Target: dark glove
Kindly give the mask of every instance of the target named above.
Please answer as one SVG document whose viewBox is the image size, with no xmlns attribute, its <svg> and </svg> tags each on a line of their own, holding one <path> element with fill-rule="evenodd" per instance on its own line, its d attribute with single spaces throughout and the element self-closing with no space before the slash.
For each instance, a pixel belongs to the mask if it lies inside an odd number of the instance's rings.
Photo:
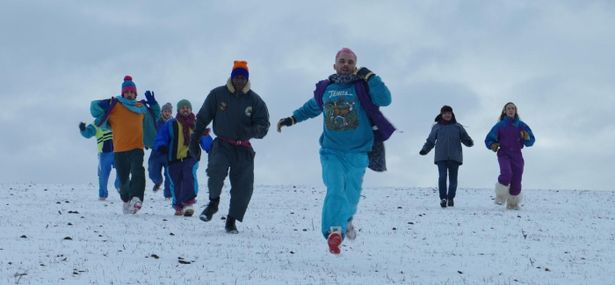
<svg viewBox="0 0 615 285">
<path fill-rule="evenodd" d="M 375 75 L 374 73 L 367 68 L 366 67 L 362 67 L 357 71 L 356 75 L 367 82 L 371 77 Z"/>
<path fill-rule="evenodd" d="M 200 160 L 201 152 L 200 146 L 197 139 L 197 141 L 195 144 L 194 141 L 190 143 L 189 148 L 189 155 L 198 161 Z"/>
<path fill-rule="evenodd" d="M 146 100 L 147 102 L 150 106 L 156 103 L 156 100 L 154 96 L 154 92 L 152 91 L 147 90 L 145 93 Z"/>
<path fill-rule="evenodd" d="M 491 143 L 490 149 L 495 152 L 497 152 L 500 146 L 499 143 L 493 143 L 492 145 Z"/>
<path fill-rule="evenodd" d="M 80 122 L 79 125 L 80 132 L 81 131 L 85 131 L 86 127 L 86 124 L 84 122 Z"/>
<path fill-rule="evenodd" d="M 423 149 L 422 148 L 419 152 L 419 154 L 423 156 L 427 154 L 429 152 Z"/>
<path fill-rule="evenodd" d="M 529 140 L 530 138 L 529 133 L 527 131 L 523 130 L 521 132 L 520 130 L 520 135 L 523 140 Z"/>
<path fill-rule="evenodd" d="M 165 145 L 161 146 L 158 148 L 158 152 L 162 154 L 166 154 L 168 153 L 168 149 L 167 146 L 163 146 Z"/>
<path fill-rule="evenodd" d="M 280 132 L 281 132 L 282 125 L 283 126 L 291 126 L 296 123 L 294 116 L 290 116 L 292 117 L 283 118 L 278 121 L 277 126 L 277 131 Z"/>
</svg>

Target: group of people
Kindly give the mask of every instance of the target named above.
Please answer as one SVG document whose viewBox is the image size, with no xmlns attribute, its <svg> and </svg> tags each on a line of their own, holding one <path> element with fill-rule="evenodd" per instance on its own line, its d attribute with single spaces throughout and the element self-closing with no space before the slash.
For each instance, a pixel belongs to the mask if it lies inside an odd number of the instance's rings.
<svg viewBox="0 0 615 285">
<path fill-rule="evenodd" d="M 226 85 L 211 90 L 197 114 L 193 114 L 191 103 L 184 99 L 177 102 L 177 114 L 172 118 L 172 106 L 169 102 L 160 108 L 152 91 L 145 91 L 145 100 L 137 100 L 137 89 L 130 76 L 125 76 L 120 96 L 92 102 L 90 108 L 95 121 L 86 127 L 84 122 L 79 125 L 83 137 L 96 136 L 99 146 L 100 200 L 109 196 L 106 187 L 110 170 L 114 166 L 117 172 L 116 188 L 120 194 L 124 214 L 137 213 L 142 207 L 145 184 L 143 161 L 144 148 L 152 148 L 148 162 L 149 175 L 154 183 L 153 191 L 158 191 L 164 183 L 164 196 L 170 199 L 176 215 L 193 216 L 198 189 L 197 171 L 202 149 L 207 152 L 208 204 L 198 217 L 207 223 L 217 213 L 224 181 L 228 175 L 231 184 L 229 209 L 224 229 L 229 233 L 238 233 L 236 221 L 242 222 L 252 196 L 254 180 L 254 152 L 250 139 L 261 139 L 267 135 L 270 125 L 268 109 L 262 98 L 251 89 L 247 61 L 236 60 Z M 360 198 L 363 178 L 368 167 L 376 171 L 385 171 L 384 143 L 396 129 L 381 113 L 380 108 L 391 104 L 391 93 L 380 77 L 366 67 L 357 68 L 357 56 L 351 49 L 343 48 L 336 53 L 333 68 L 336 72 L 318 83 L 313 97 L 287 117 L 277 121 L 277 131 L 314 117 L 323 116 L 323 130 L 320 140 L 320 158 L 322 169 L 322 178 L 327 189 L 322 208 L 321 231 L 331 253 L 340 254 L 342 241 L 347 238 L 353 241 L 357 234 L 353 221 Z M 514 104 L 508 103 L 499 121 L 489 133 L 485 142 L 488 148 L 498 152 L 501 171 L 496 188 L 498 204 L 508 200 L 509 207 L 515 208 L 513 203 L 520 192 L 523 163 L 520 148 L 534 144 L 534 137 L 528 126 L 519 120 Z M 441 206 L 453 206 L 457 181 L 457 171 L 462 162 L 460 142 L 470 147 L 474 143 L 461 124 L 457 123 L 451 107 L 444 105 L 420 154 L 425 156 L 435 145 L 436 153 L 435 162 L 438 166 Z M 447 194 L 446 182 L 447 170 L 450 174 L 450 183 Z M 216 138 L 210 135 L 209 123 Z"/>
<path fill-rule="evenodd" d="M 534 144 L 535 138 L 533 133 L 526 123 L 519 119 L 516 104 L 509 102 L 504 105 L 498 121 L 491 129 L 484 140 L 487 148 L 497 153 L 498 162 L 500 167 L 500 173 L 495 188 L 495 203 L 499 205 L 506 203 L 507 209 L 520 209 L 521 193 L 521 183 L 524 166 L 524 162 L 521 150 Z M 461 124 L 457 122 L 452 107 L 446 105 L 441 108 L 440 113 L 436 116 L 434 124 L 428 137 L 419 154 L 424 155 L 428 154 L 431 149 L 435 148 L 434 162 L 437 166 L 439 175 L 438 184 L 440 203 L 441 208 L 453 207 L 456 193 L 459 166 L 463 163 L 461 143 L 470 148 L 474 145 L 473 141 Z M 447 177 L 449 181 L 447 188 Z"/>
</svg>

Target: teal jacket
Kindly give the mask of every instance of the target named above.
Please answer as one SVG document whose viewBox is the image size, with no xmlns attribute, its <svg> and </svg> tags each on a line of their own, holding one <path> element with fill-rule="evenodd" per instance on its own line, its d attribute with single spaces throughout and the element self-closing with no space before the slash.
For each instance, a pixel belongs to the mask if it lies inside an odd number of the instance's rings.
<svg viewBox="0 0 615 285">
<path fill-rule="evenodd" d="M 144 114 L 143 127 L 143 141 L 146 148 L 153 148 L 153 144 L 157 131 L 156 126 L 156 122 L 160 117 L 161 108 L 157 102 L 149 103 L 144 100 L 139 101 L 146 107 L 142 109 L 136 109 L 135 107 L 125 103 L 127 100 L 120 96 L 116 96 L 109 99 L 95 100 L 91 102 L 90 111 L 95 120 L 95 125 L 105 130 L 111 129 L 107 121 L 108 115 L 115 105 L 119 103 L 131 110 L 142 113 Z"/>
</svg>

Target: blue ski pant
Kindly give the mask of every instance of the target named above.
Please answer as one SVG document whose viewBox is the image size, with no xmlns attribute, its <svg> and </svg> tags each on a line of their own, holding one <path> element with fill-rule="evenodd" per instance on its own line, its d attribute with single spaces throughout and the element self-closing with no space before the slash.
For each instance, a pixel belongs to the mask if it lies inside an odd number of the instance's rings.
<svg viewBox="0 0 615 285">
<path fill-rule="evenodd" d="M 176 209 L 188 204 L 192 204 L 198 193 L 197 175 L 198 163 L 195 159 L 190 157 L 186 159 L 170 162 L 168 166 L 170 179 L 171 180 L 170 184 L 172 197 L 172 206 Z"/>
<path fill-rule="evenodd" d="M 159 151 L 152 150 L 148 159 L 148 175 L 154 184 L 162 184 L 164 180 L 164 187 L 163 194 L 165 198 L 169 198 L 172 196 L 170 186 L 170 180 L 168 172 L 168 165 L 166 155 L 158 152 Z"/>
<path fill-rule="evenodd" d="M 114 167 L 114 152 L 99 152 L 98 155 L 98 167 L 99 189 L 99 198 L 108 198 L 108 182 L 111 172 Z M 116 178 L 114 184 L 115 189 L 119 192 L 120 184 L 118 176 L 116 174 Z"/>
<path fill-rule="evenodd" d="M 331 227 L 340 227 L 342 232 L 342 236 L 345 237 L 347 222 L 352 219 L 356 212 L 359 201 L 362 188 L 362 183 L 365 172 L 368 165 L 368 157 L 367 153 L 349 153 L 336 151 L 325 149 L 320 149 L 320 157 L 322 168 L 322 175 L 324 183 L 327 189 L 325 198 L 323 203 L 321 231 L 324 237 L 327 238 Z"/>
</svg>

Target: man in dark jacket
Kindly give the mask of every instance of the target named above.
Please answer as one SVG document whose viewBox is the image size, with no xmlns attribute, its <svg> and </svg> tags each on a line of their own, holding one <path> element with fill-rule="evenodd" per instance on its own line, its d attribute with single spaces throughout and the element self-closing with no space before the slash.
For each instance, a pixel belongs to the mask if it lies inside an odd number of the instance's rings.
<svg viewBox="0 0 615 285">
<path fill-rule="evenodd" d="M 204 221 L 210 221 L 218 209 L 221 191 L 226 177 L 230 170 L 230 206 L 225 228 L 228 233 L 238 233 L 235 223 L 235 220 L 242 221 L 252 195 L 254 180 L 254 159 L 255 153 L 249 140 L 253 138 L 263 138 L 267 133 L 270 126 L 268 110 L 264 101 L 254 92 L 250 88 L 248 67 L 246 61 L 235 61 L 230 77 L 226 85 L 215 88 L 210 92 L 197 115 L 196 125 L 191 139 L 190 152 L 196 159 L 200 159 L 199 139 L 208 124 L 213 121 L 213 131 L 216 136 L 208 156 L 208 164 L 207 168 L 209 196 L 209 204 L 200 215 L 200 219 Z"/>
</svg>

